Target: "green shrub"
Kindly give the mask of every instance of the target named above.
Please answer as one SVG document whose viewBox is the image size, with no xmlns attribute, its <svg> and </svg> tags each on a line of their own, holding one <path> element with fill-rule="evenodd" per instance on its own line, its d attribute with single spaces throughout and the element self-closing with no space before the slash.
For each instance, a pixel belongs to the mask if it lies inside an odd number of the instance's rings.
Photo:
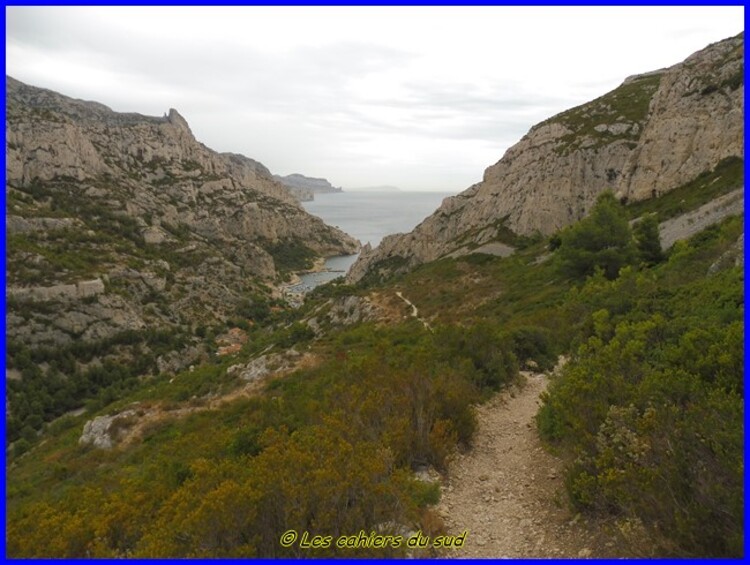
<svg viewBox="0 0 750 565">
<path fill-rule="evenodd" d="M 236 311 L 237 315 L 261 324 L 265 323 L 271 316 L 272 312 L 268 302 L 260 297 L 256 296 L 255 297 L 244 299 L 238 305 Z"/>
<path fill-rule="evenodd" d="M 510 338 L 493 325 L 485 322 L 481 322 L 468 328 L 462 328 L 454 326 L 439 328 L 436 338 L 441 358 L 448 360 L 465 359 L 470 361 L 472 380 L 476 386 L 483 389 L 496 390 L 515 381 L 518 376 L 518 364 L 517 359 L 513 352 L 513 345 Z"/>
<path fill-rule="evenodd" d="M 583 278 L 592 274 L 598 269 L 602 270 L 607 278 L 611 280 L 617 277 L 621 268 L 634 262 L 635 254 L 630 227 L 624 209 L 611 192 L 607 190 L 598 197 L 596 204 L 589 215 L 585 218 L 561 232 L 561 244 L 558 254 L 563 272 L 574 278 Z"/>
<path fill-rule="evenodd" d="M 512 344 L 512 350 L 518 360 L 524 363 L 531 361 L 535 362 L 539 370 L 550 370 L 555 366 L 557 359 L 557 353 L 554 346 L 550 331 L 540 327 L 532 326 L 522 326 L 511 330 L 507 333 Z"/>
<path fill-rule="evenodd" d="M 298 322 L 291 325 L 277 341 L 278 345 L 283 348 L 290 348 L 312 339 L 315 337 L 315 332 L 306 324 Z"/>
<path fill-rule="evenodd" d="M 441 495 L 440 485 L 439 482 L 429 482 L 418 480 L 414 480 L 409 483 L 409 494 L 417 507 L 422 508 L 429 505 L 435 505 L 439 503 Z"/>
<path fill-rule="evenodd" d="M 680 555 L 711 557 L 741 556 L 743 545 L 743 428 L 744 326 L 742 320 L 742 277 L 739 269 L 728 269 L 708 278 L 704 275 L 710 259 L 703 256 L 712 250 L 713 257 L 722 252 L 719 243 L 732 220 L 684 244 L 679 260 L 671 260 L 649 274 L 626 269 L 618 280 L 608 281 L 602 276 L 593 278 L 570 295 L 570 314 L 584 319 L 577 327 L 580 345 L 560 377 L 552 382 L 536 418 L 541 436 L 565 452 L 575 454 L 575 462 L 566 473 L 566 489 L 577 508 L 614 513 L 638 519 L 659 539 L 667 540 Z"/>
<path fill-rule="evenodd" d="M 256 455 L 261 451 L 262 447 L 260 440 L 261 430 L 254 426 L 249 426 L 238 431 L 232 439 L 228 447 L 229 454 L 236 456 L 252 456 Z"/>
<path fill-rule="evenodd" d="M 31 443 L 25 439 L 21 438 L 14 442 L 13 446 L 12 451 L 14 457 L 18 457 L 28 451 L 31 447 Z"/>
<path fill-rule="evenodd" d="M 298 271 L 308 269 L 312 266 L 316 253 L 297 239 L 279 240 L 274 243 L 260 243 L 272 256 L 278 271 L 283 272 Z"/>
<path fill-rule="evenodd" d="M 645 265 L 652 266 L 660 262 L 664 259 L 664 255 L 661 246 L 659 235 L 659 226 L 657 218 L 655 214 L 647 214 L 640 219 L 635 225 L 633 229 L 633 234 L 639 260 Z"/>
</svg>

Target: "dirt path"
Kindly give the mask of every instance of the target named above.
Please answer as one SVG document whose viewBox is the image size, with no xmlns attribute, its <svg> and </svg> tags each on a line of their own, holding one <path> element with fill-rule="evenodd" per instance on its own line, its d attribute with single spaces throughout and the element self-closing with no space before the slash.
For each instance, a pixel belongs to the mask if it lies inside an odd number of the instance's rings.
<svg viewBox="0 0 750 565">
<path fill-rule="evenodd" d="M 423 324 L 426 329 L 432 331 L 432 329 L 427 321 L 419 317 L 418 308 L 411 301 L 404 297 L 401 291 L 397 291 L 395 294 L 403 301 L 412 308 L 411 315 L 414 318 L 418 320 Z"/>
<path fill-rule="evenodd" d="M 457 457 L 449 466 L 448 481 L 443 487 L 442 498 L 437 510 L 443 518 L 448 533 L 455 534 L 468 530 L 465 547 L 453 554 L 462 557 L 610 557 L 631 555 L 621 538 L 613 533 L 614 527 L 572 515 L 568 509 L 562 482 L 562 462 L 544 450 L 537 435 L 534 420 L 541 392 L 546 388 L 548 377 L 540 374 L 524 373 L 527 382 L 523 388 L 501 394 L 478 408 L 479 427 L 472 450 Z"/>
</svg>

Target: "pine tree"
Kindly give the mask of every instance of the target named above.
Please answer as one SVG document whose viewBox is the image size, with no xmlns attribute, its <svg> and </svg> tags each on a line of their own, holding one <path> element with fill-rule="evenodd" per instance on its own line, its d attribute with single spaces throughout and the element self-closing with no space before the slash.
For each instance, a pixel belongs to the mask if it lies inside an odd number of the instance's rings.
<svg viewBox="0 0 750 565">
<path fill-rule="evenodd" d="M 606 277 L 611 280 L 616 279 L 621 268 L 634 262 L 636 252 L 632 240 L 632 233 L 623 207 L 611 192 L 607 191 L 600 195 L 590 215 L 561 233 L 560 259 L 562 268 L 565 273 L 576 278 L 590 276 L 598 268 L 602 269 Z"/>
<path fill-rule="evenodd" d="M 641 262 L 647 265 L 653 265 L 658 263 L 663 260 L 664 256 L 660 243 L 658 221 L 655 214 L 647 214 L 640 219 L 634 226 L 633 231 L 634 238 L 639 258 Z"/>
</svg>

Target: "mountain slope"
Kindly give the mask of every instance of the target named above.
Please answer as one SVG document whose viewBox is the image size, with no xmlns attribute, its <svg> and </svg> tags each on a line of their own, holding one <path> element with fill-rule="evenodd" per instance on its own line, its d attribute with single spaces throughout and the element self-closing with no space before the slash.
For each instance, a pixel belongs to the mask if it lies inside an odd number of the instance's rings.
<svg viewBox="0 0 750 565">
<path fill-rule="evenodd" d="M 359 246 L 356 240 L 305 212 L 262 164 L 241 155 L 216 152 L 197 142 L 184 118 L 174 109 L 163 117 L 116 113 L 100 103 L 75 100 L 48 90 L 33 87 L 6 77 L 6 135 L 7 337 L 11 355 L 10 374 L 15 379 L 25 370 L 28 384 L 32 375 L 53 380 L 88 373 L 107 360 L 125 369 L 129 379 L 148 372 L 175 370 L 207 354 L 196 332 L 205 335 L 207 328 L 219 328 L 232 318 L 248 321 L 277 294 L 277 286 L 289 271 L 307 267 L 315 256 L 354 253 Z M 47 416 L 61 410 L 59 403 L 49 399 L 44 410 Z"/>
<path fill-rule="evenodd" d="M 301 238 L 315 253 L 328 254 L 356 249 L 356 244 L 348 236 L 304 212 L 261 164 L 241 155 L 216 153 L 195 140 L 186 121 L 173 109 L 162 118 L 116 113 L 98 103 L 77 101 L 50 91 L 27 86 L 8 77 L 7 126 L 8 147 L 7 183 L 14 188 L 28 187 L 34 183 L 68 178 L 84 183 L 78 188 L 89 197 L 121 198 L 120 211 L 132 217 L 154 216 L 143 228 L 158 227 L 163 223 L 175 225 L 185 223 L 193 232 L 213 240 L 235 240 L 254 244 L 252 253 L 264 258 L 263 240 L 274 242 L 288 238 Z M 256 275 L 273 276 L 273 267 L 258 265 Z"/>
<path fill-rule="evenodd" d="M 483 181 L 444 201 L 440 208 L 409 234 L 386 237 L 376 250 L 365 249 L 347 277 L 351 283 L 362 279 L 369 272 L 391 273 L 453 253 L 462 254 L 495 240 L 515 245 L 517 236 L 548 235 L 584 217 L 601 191 L 612 190 L 624 201 L 633 202 L 658 196 L 698 179 L 728 158 L 742 158 L 744 97 L 743 68 L 744 33 L 736 37 L 715 43 L 671 68 L 631 77 L 615 90 L 591 102 L 562 113 L 535 126 L 494 165 L 486 169 Z M 740 178 L 731 189 L 741 187 Z"/>
</svg>

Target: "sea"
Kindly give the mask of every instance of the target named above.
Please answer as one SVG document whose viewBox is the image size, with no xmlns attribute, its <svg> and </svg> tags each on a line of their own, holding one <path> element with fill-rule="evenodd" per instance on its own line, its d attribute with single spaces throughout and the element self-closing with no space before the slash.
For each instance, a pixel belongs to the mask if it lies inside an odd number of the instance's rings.
<svg viewBox="0 0 750 565">
<path fill-rule="evenodd" d="M 339 193 L 315 194 L 315 200 L 301 203 L 306 211 L 321 218 L 326 223 L 336 227 L 356 238 L 364 245 L 369 242 L 374 249 L 386 235 L 409 232 L 439 207 L 444 198 L 456 194 L 447 192 L 367 191 L 347 191 Z M 326 260 L 324 272 L 300 274 L 301 283 L 289 289 L 294 292 L 306 292 L 319 285 L 344 275 L 359 255 L 354 255 L 331 257 Z"/>
</svg>

